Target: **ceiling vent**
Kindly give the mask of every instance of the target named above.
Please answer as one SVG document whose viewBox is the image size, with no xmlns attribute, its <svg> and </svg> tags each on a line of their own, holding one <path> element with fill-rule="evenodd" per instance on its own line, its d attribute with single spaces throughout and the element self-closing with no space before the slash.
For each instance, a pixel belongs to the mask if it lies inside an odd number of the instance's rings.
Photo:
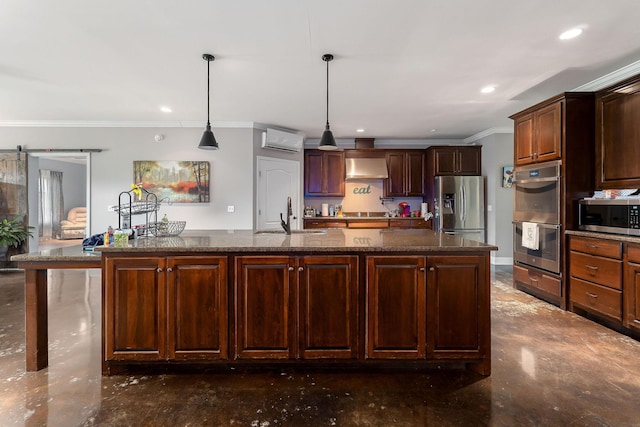
<svg viewBox="0 0 640 427">
<path fill-rule="evenodd" d="M 291 152 L 300 152 L 303 145 L 303 136 L 295 133 L 282 131 L 274 129 L 267 128 L 266 132 L 262 132 L 262 148 Z"/>
</svg>

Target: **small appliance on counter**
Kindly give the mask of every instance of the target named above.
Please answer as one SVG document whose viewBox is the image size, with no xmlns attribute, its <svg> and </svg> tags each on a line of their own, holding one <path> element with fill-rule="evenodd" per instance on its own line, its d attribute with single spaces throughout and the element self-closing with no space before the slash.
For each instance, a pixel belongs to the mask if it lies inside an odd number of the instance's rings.
<svg viewBox="0 0 640 427">
<path fill-rule="evenodd" d="M 398 204 L 399 210 L 399 216 L 402 217 L 409 217 L 411 216 L 410 205 L 406 202 L 401 202 Z"/>
</svg>

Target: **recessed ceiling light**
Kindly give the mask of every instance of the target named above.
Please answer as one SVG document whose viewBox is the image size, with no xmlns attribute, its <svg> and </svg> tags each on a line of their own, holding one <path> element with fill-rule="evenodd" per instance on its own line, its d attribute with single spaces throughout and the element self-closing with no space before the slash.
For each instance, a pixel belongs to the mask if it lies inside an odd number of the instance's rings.
<svg viewBox="0 0 640 427">
<path fill-rule="evenodd" d="M 167 113 L 171 113 L 172 111 L 172 109 L 170 107 L 166 106 L 161 106 L 160 109 L 162 112 Z"/>
<path fill-rule="evenodd" d="M 482 93 L 486 94 L 491 93 L 495 91 L 496 87 L 492 85 L 488 86 L 486 86 L 481 89 L 481 93 Z"/>
<path fill-rule="evenodd" d="M 365 132 L 365 129 L 360 128 L 355 130 L 357 131 L 355 132 L 361 133 Z"/>
<path fill-rule="evenodd" d="M 435 128 L 431 129 L 431 132 L 436 132 L 437 130 L 438 129 Z"/>
<path fill-rule="evenodd" d="M 564 40 L 566 40 L 574 38 L 582 34 L 583 30 L 580 28 L 575 28 L 568 30 L 560 34 L 559 39 Z"/>
</svg>

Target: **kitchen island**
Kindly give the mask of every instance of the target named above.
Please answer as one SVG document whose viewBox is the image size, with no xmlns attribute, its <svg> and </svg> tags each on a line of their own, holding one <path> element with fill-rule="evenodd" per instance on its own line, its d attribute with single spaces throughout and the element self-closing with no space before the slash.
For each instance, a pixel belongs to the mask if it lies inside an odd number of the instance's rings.
<svg viewBox="0 0 640 427">
<path fill-rule="evenodd" d="M 308 230 L 290 235 L 244 231 L 187 231 L 176 237 L 139 239 L 122 248 L 100 247 L 103 290 L 103 374 L 112 374 L 131 365 L 160 366 L 183 365 L 213 366 L 289 364 L 319 366 L 417 366 L 427 364 L 461 364 L 485 376 L 491 371 L 490 342 L 489 253 L 497 247 L 427 230 L 346 230 Z M 38 259 L 39 254 L 27 254 L 15 258 L 24 269 Z"/>
</svg>

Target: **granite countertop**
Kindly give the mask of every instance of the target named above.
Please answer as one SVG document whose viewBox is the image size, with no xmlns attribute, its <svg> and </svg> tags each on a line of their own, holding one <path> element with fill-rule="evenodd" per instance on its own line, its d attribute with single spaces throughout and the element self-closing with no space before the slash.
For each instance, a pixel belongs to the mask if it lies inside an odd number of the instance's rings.
<svg viewBox="0 0 640 427">
<path fill-rule="evenodd" d="M 398 220 L 416 220 L 425 219 L 422 217 L 387 217 L 379 215 L 375 215 L 367 216 L 366 213 L 360 216 L 352 214 L 345 215 L 341 216 L 325 216 L 327 217 L 320 216 L 316 216 L 310 217 L 306 216 L 302 219 L 317 220 L 391 220 L 389 219 Z"/>
<path fill-rule="evenodd" d="M 482 243 L 430 230 L 412 229 L 391 230 L 387 229 L 325 229 L 320 230 L 305 230 L 301 233 L 286 235 L 281 232 L 255 232 L 251 230 L 188 230 L 175 237 L 153 237 L 130 240 L 128 247 L 96 247 L 94 252 L 83 252 L 80 245 L 57 249 L 13 256 L 11 260 L 19 262 L 40 261 L 82 261 L 95 263 L 101 252 L 111 253 L 162 252 L 180 252 L 184 253 L 213 252 L 253 253 L 257 252 L 286 253 L 304 252 L 325 253 L 355 253 L 396 252 L 401 253 L 424 252 L 473 252 L 498 250 L 496 246 Z"/>
<path fill-rule="evenodd" d="M 602 239 L 612 240 L 616 241 L 634 243 L 640 243 L 640 236 L 634 236 L 619 234 L 599 232 L 580 230 L 566 230 L 564 234 L 572 235 Z"/>
</svg>

